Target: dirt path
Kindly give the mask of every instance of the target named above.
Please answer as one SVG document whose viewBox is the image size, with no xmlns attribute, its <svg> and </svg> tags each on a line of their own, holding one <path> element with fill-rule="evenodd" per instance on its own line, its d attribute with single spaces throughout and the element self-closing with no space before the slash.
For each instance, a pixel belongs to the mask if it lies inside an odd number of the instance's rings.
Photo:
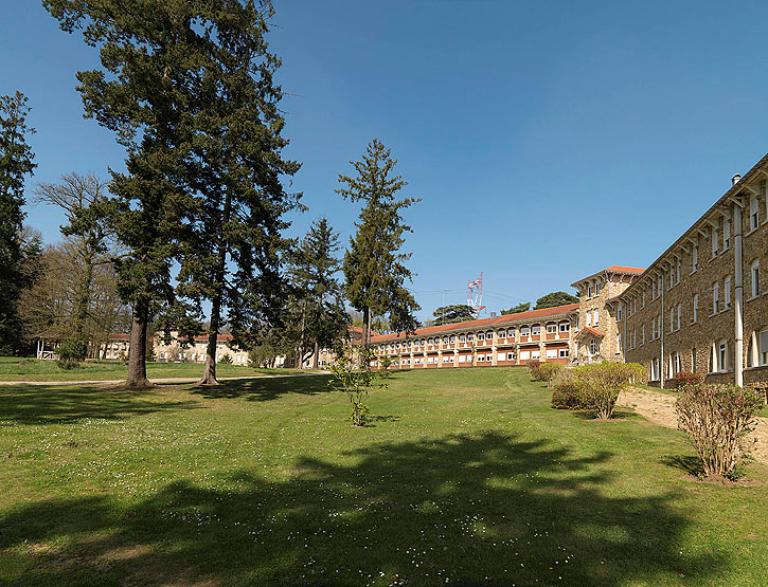
<svg viewBox="0 0 768 587">
<path fill-rule="evenodd" d="M 665 427 L 677 428 L 677 418 L 675 408 L 676 397 L 672 395 L 635 388 L 631 388 L 620 395 L 618 405 L 629 407 L 650 421 Z M 768 418 L 757 418 L 758 423 L 752 437 L 756 441 L 752 449 L 752 453 L 755 459 L 764 463 L 768 464 Z"/>
<path fill-rule="evenodd" d="M 34 386 L 46 386 L 99 385 L 112 386 L 124 383 L 125 379 L 118 380 L 89 380 L 67 381 L 0 381 L 0 386 L 13 386 L 17 385 Z M 228 381 L 247 380 L 280 378 L 303 377 L 328 374 L 328 372 L 320 371 L 314 371 L 310 373 L 277 374 L 273 375 L 268 374 L 248 376 L 218 377 L 219 382 Z M 187 384 L 196 383 L 200 377 L 189 378 L 177 377 L 175 378 L 150 378 L 152 384 Z"/>
</svg>

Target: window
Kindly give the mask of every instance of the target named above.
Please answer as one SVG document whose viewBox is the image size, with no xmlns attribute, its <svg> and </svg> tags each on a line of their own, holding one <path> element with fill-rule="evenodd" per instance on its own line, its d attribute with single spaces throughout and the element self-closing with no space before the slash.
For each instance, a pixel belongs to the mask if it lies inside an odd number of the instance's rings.
<svg viewBox="0 0 768 587">
<path fill-rule="evenodd" d="M 515 353 L 513 352 L 508 352 L 507 355 L 507 360 L 512 361 L 516 360 L 515 359 Z"/>
<path fill-rule="evenodd" d="M 589 344 L 589 351 L 591 355 L 595 355 L 597 352 L 597 344 L 595 340 L 591 340 Z"/>
<path fill-rule="evenodd" d="M 477 338 L 480 342 L 481 341 L 485 339 L 485 333 L 481 332 L 477 334 Z"/>
<path fill-rule="evenodd" d="M 747 367 L 768 366 L 768 329 L 759 332 L 754 332 L 750 340 L 750 346 L 748 354 Z"/>
<path fill-rule="evenodd" d="M 500 338 L 506 338 L 506 330 L 499 330 L 497 334 L 497 337 Z"/>
<path fill-rule="evenodd" d="M 586 324 L 588 327 L 592 325 L 592 312 L 588 310 L 586 316 Z"/>
<path fill-rule="evenodd" d="M 553 334 L 557 332 L 557 325 L 553 323 L 550 323 L 546 325 L 546 329 L 547 333 Z"/>
<path fill-rule="evenodd" d="M 641 308 L 643 308 L 645 307 L 645 303 L 646 291 L 644 288 L 641 292 Z"/>
<path fill-rule="evenodd" d="M 562 332 L 568 332 L 570 329 L 570 324 L 567 322 L 561 322 L 559 325 L 559 331 Z"/>
<path fill-rule="evenodd" d="M 433 343 L 433 337 L 432 339 L 431 337 L 427 339 L 427 343 L 428 345 L 432 345 Z"/>
<path fill-rule="evenodd" d="M 528 360 L 530 356 L 530 352 L 528 351 L 521 351 L 520 354 L 520 359 L 523 360 Z"/>
<path fill-rule="evenodd" d="M 448 336 L 444 336 L 443 339 L 443 344 L 446 345 L 448 344 L 449 340 Z"/>
<path fill-rule="evenodd" d="M 682 304 L 678 303 L 676 307 L 676 330 L 680 330 L 681 329 L 682 319 Z"/>
<path fill-rule="evenodd" d="M 531 355 L 533 359 L 539 359 L 540 357 L 540 352 L 539 350 L 535 350 L 531 352 Z"/>
<path fill-rule="evenodd" d="M 759 216 L 758 201 L 756 196 L 752 195 L 750 199 L 749 210 L 749 231 L 754 230 L 758 227 L 759 221 Z"/>
<path fill-rule="evenodd" d="M 622 349 L 622 338 L 620 333 L 618 334 L 617 335 L 617 347 L 618 349 Z"/>
<path fill-rule="evenodd" d="M 456 336 L 455 335 L 451 335 L 449 339 L 450 344 L 455 344 L 456 338 Z"/>
<path fill-rule="evenodd" d="M 750 271 L 751 279 L 751 291 L 752 299 L 760 295 L 760 271 L 759 260 L 756 259 L 752 262 Z"/>
<path fill-rule="evenodd" d="M 645 324 L 641 324 L 641 329 L 640 346 L 644 345 L 645 343 Z"/>
<path fill-rule="evenodd" d="M 716 314 L 719 310 L 719 283 L 715 282 L 712 286 L 712 314 Z"/>
<path fill-rule="evenodd" d="M 508 338 L 513 338 L 515 337 L 516 329 L 514 328 L 510 328 L 508 331 Z"/>
<path fill-rule="evenodd" d="M 590 283 L 587 287 L 587 298 L 591 298 L 593 295 L 593 289 L 591 284 Z"/>
<path fill-rule="evenodd" d="M 524 326 L 520 328 L 520 334 L 523 336 L 529 336 L 530 334 L 530 327 L 526 326 Z"/>
<path fill-rule="evenodd" d="M 558 350 L 558 354 L 559 358 L 565 358 L 569 357 L 569 349 L 565 348 L 566 349 L 560 349 Z"/>
<path fill-rule="evenodd" d="M 541 326 L 539 325 L 533 325 L 531 331 L 532 335 L 537 336 L 535 335 L 540 335 L 541 331 Z"/>
<path fill-rule="evenodd" d="M 718 254 L 719 248 L 719 232 L 718 227 L 712 226 L 711 231 L 711 243 L 712 257 L 714 257 Z"/>
<path fill-rule="evenodd" d="M 506 354 L 502 352 L 497 354 L 497 361 L 505 361 L 506 355 Z"/>
<path fill-rule="evenodd" d="M 670 308 L 669 317 L 669 330 L 670 332 L 674 332 L 676 330 L 675 326 L 676 322 L 675 318 L 676 314 L 676 310 L 674 307 Z"/>
<path fill-rule="evenodd" d="M 731 227 L 731 221 L 727 218 L 723 220 L 723 251 L 727 251 L 730 247 Z"/>
<path fill-rule="evenodd" d="M 698 271 L 699 259 L 698 245 L 693 245 L 691 252 L 691 262 L 692 266 L 691 273 Z"/>
<path fill-rule="evenodd" d="M 599 311 L 596 309 L 594 309 L 593 312 L 593 322 L 594 326 L 598 326 L 599 324 Z"/>
<path fill-rule="evenodd" d="M 548 359 L 552 359 L 557 357 L 557 350 L 555 349 L 547 349 L 546 352 L 546 356 Z"/>
<path fill-rule="evenodd" d="M 480 362 L 484 362 L 485 360 L 485 356 L 483 355 L 478 355 L 477 357 L 477 361 Z"/>
<path fill-rule="evenodd" d="M 485 335 L 487 340 L 492 340 L 493 338 L 493 332 L 491 331 L 487 331 Z"/>
<path fill-rule="evenodd" d="M 659 358 L 653 358 L 650 365 L 650 375 L 649 379 L 652 381 L 657 381 L 660 379 Z"/>
<path fill-rule="evenodd" d="M 622 320 L 623 312 L 623 308 L 622 304 L 618 304 L 617 307 L 617 314 L 616 312 L 617 321 L 621 321 Z"/>
<path fill-rule="evenodd" d="M 486 362 L 492 362 L 493 360 L 493 355 L 491 354 L 486 354 Z"/>
<path fill-rule="evenodd" d="M 682 269 L 682 261 L 680 257 L 677 257 L 676 260 L 675 271 L 675 275 L 676 283 L 680 283 L 681 279 Z"/>
<path fill-rule="evenodd" d="M 729 355 L 727 341 L 722 339 L 716 346 L 715 351 L 715 371 L 726 371 L 729 367 Z"/>
<path fill-rule="evenodd" d="M 467 335 L 467 341 L 470 342 L 474 340 L 474 335 L 475 334 L 471 333 Z"/>
<path fill-rule="evenodd" d="M 724 308 L 729 309 L 731 305 L 731 297 L 732 281 L 730 276 L 727 276 L 724 281 Z"/>
<path fill-rule="evenodd" d="M 671 378 L 681 371 L 681 365 L 680 356 L 677 351 L 673 351 L 669 356 L 669 371 Z"/>
<path fill-rule="evenodd" d="M 459 342 L 464 343 L 466 340 L 466 336 L 464 335 L 460 335 L 459 338 Z"/>
<path fill-rule="evenodd" d="M 693 297 L 692 310 L 692 322 L 698 322 L 699 304 L 699 295 L 695 293 Z"/>
</svg>

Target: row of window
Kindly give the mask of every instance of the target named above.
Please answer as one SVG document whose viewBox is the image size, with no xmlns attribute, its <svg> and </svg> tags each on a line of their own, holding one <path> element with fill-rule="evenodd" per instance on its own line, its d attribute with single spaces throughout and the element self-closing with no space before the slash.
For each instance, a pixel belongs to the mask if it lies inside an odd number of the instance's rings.
<svg viewBox="0 0 768 587">
<path fill-rule="evenodd" d="M 732 232 L 731 219 L 724 215 L 716 221 L 710 224 L 709 238 L 711 250 L 711 258 L 713 259 L 730 249 L 732 241 Z M 668 290 L 680 283 L 682 276 L 682 256 L 676 256 L 671 264 L 669 271 L 665 271 L 657 276 L 651 283 L 651 299 L 654 300 L 660 297 L 664 282 L 664 274 L 667 275 Z M 762 222 L 768 221 L 768 184 L 764 184 L 762 190 L 765 195 L 765 219 L 761 219 L 759 198 L 753 194 L 749 201 L 747 223 L 747 235 L 756 230 Z M 690 273 L 693 274 L 699 270 L 699 244 L 697 235 L 696 241 L 691 242 L 690 253 Z M 628 302 L 627 315 L 632 315 L 637 309 L 637 299 L 634 298 Z M 640 308 L 644 307 L 646 290 L 642 289 L 640 293 Z M 758 293 L 753 293 L 753 297 L 759 294 L 759 279 L 754 281 Z M 750 266 L 759 270 L 759 264 L 755 259 Z"/>
<path fill-rule="evenodd" d="M 472 355 L 458 355 L 454 361 L 454 356 L 434 357 L 415 357 L 413 361 L 413 365 L 435 365 L 441 362 L 444 364 L 453 364 L 456 362 L 461 364 L 472 363 Z M 561 349 L 546 349 L 546 359 L 565 358 L 569 358 L 569 349 L 563 348 Z M 532 351 L 520 351 L 520 359 L 523 361 L 541 359 L 540 349 Z M 497 355 L 497 362 L 508 362 L 516 360 L 516 352 L 499 352 Z M 480 363 L 493 362 L 493 353 L 476 354 L 476 361 Z M 405 365 L 410 365 L 410 359 L 404 358 L 392 362 L 392 366 Z"/>
<path fill-rule="evenodd" d="M 490 331 L 457 335 L 447 335 L 442 337 L 429 337 L 425 339 L 415 339 L 388 343 L 377 347 L 379 351 L 389 349 L 391 350 L 400 349 L 420 348 L 425 345 L 437 345 L 441 343 L 444 345 L 452 345 L 456 343 L 457 338 L 460 343 L 477 341 L 493 340 L 494 336 L 494 331 Z M 545 327 L 547 333 L 554 334 L 558 332 L 565 333 L 570 331 L 570 322 L 561 322 L 559 323 L 548 323 Z M 537 336 L 541 334 L 541 325 L 520 326 L 520 336 Z M 516 334 L 516 328 L 496 330 L 495 335 L 497 339 L 515 338 Z"/>
<path fill-rule="evenodd" d="M 768 330 L 754 331 L 748 341 L 747 362 L 747 368 L 768 366 Z M 732 349 L 729 341 L 723 339 L 712 343 L 709 354 L 708 372 L 713 373 L 729 372 L 733 367 L 732 362 Z M 683 370 L 680 352 L 673 351 L 668 354 L 666 375 L 671 378 Z M 649 366 L 649 377 L 651 381 L 658 381 L 660 377 L 660 358 L 654 357 Z M 698 373 L 697 356 L 697 351 L 694 347 L 691 351 L 691 362 L 690 369 Z"/>
</svg>

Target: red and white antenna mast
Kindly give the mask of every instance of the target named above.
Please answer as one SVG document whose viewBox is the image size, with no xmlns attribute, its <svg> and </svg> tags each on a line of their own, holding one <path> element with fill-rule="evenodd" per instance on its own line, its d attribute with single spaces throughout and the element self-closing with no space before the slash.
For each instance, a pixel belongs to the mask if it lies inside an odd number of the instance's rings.
<svg viewBox="0 0 768 587">
<path fill-rule="evenodd" d="M 468 292 L 467 305 L 472 307 L 478 315 L 486 307 L 482 305 L 483 291 L 483 275 L 481 271 L 480 277 L 468 282 Z"/>
</svg>

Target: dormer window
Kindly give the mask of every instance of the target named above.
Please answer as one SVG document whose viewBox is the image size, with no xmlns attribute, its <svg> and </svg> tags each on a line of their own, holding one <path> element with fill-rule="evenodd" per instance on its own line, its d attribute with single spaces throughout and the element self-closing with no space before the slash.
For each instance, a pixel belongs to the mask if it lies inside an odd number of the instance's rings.
<svg viewBox="0 0 768 587">
<path fill-rule="evenodd" d="M 711 231 L 711 244 L 712 258 L 718 255 L 719 249 L 719 231 L 716 226 L 712 226 Z"/>
<path fill-rule="evenodd" d="M 758 201 L 756 196 L 752 195 L 750 199 L 749 210 L 749 227 L 750 231 L 754 230 L 758 227 L 759 221 L 759 214 Z"/>
<path fill-rule="evenodd" d="M 723 251 L 730 249 L 731 231 L 731 223 L 729 219 L 724 219 L 723 224 Z"/>
</svg>

